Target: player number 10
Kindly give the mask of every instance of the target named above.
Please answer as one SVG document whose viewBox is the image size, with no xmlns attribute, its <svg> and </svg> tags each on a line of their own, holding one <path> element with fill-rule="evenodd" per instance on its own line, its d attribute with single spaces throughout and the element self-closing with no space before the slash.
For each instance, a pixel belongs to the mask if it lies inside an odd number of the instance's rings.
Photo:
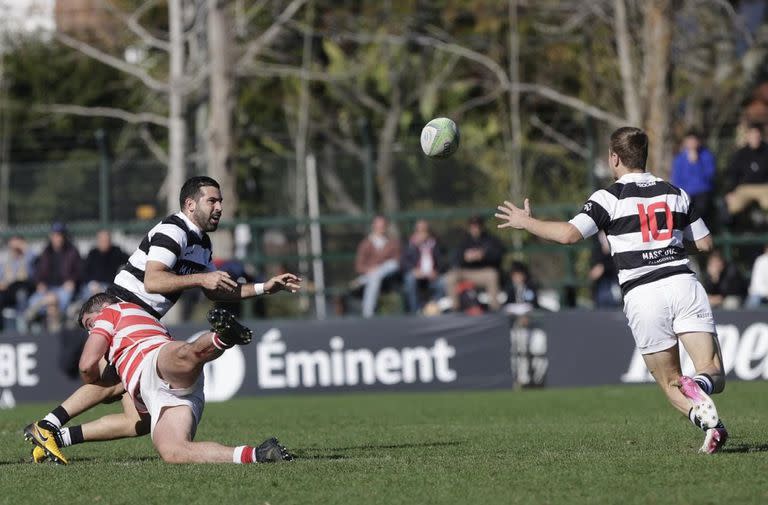
<svg viewBox="0 0 768 505">
<path fill-rule="evenodd" d="M 657 202 L 647 206 L 641 204 L 637 204 L 643 243 L 652 240 L 666 240 L 672 237 L 673 224 L 672 213 L 666 202 Z M 661 231 L 658 228 L 657 217 L 656 213 L 662 211 L 665 213 L 667 230 Z"/>
</svg>

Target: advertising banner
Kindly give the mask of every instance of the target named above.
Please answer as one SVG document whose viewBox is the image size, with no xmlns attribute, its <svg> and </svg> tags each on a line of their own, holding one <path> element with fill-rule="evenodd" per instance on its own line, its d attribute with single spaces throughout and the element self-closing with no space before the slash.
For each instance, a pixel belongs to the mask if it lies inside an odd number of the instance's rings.
<svg viewBox="0 0 768 505">
<path fill-rule="evenodd" d="M 254 339 L 250 345 L 231 349 L 205 367 L 207 399 L 221 402 L 236 395 L 259 395 L 291 392 L 344 391 L 409 391 L 508 388 L 514 385 L 510 356 L 509 319 L 497 314 L 478 317 L 451 315 L 432 318 L 408 317 L 314 321 L 253 322 Z M 7 407 L 19 402 L 63 400 L 81 384 L 64 374 L 59 366 L 60 344 L 55 336 L 4 334 L 0 343 L 0 404 Z M 194 338 L 205 329 L 199 325 L 185 325 L 171 328 L 171 334 L 178 339 Z"/>
<path fill-rule="evenodd" d="M 566 312 L 542 315 L 534 319 L 530 328 L 518 331 L 517 345 L 522 348 L 517 360 L 524 363 L 518 370 L 530 369 L 532 373 L 518 377 L 521 383 L 532 385 L 565 386 L 652 382 L 652 378 L 647 371 L 641 355 L 636 349 L 624 315 L 621 311 L 592 311 L 588 312 Z M 724 368 L 729 378 L 744 380 L 768 379 L 768 313 L 764 311 L 723 311 L 714 313 L 722 352 Z M 683 373 L 691 375 L 694 370 L 686 353 L 681 349 Z"/>
</svg>

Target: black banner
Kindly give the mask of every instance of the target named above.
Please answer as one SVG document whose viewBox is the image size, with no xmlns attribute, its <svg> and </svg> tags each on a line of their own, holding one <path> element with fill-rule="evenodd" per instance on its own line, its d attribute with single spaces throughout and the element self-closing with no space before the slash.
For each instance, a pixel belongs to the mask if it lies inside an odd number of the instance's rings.
<svg viewBox="0 0 768 505">
<path fill-rule="evenodd" d="M 406 317 L 317 321 L 253 322 L 254 341 L 248 346 L 229 349 L 221 358 L 205 366 L 207 398 L 212 401 L 225 400 L 236 395 L 259 395 L 290 392 L 343 391 L 483 389 L 513 387 L 508 319 L 501 315 L 473 316 L 449 315 L 432 318 Z M 27 336 L 7 334 L 0 344 L 0 405 L 11 406 L 17 402 L 42 401 L 61 401 L 80 385 L 79 381 L 66 377 L 58 363 L 59 344 L 52 335 Z M 171 328 L 171 334 L 180 339 L 199 334 L 204 329 L 193 324 Z"/>
<path fill-rule="evenodd" d="M 649 382 L 653 380 L 646 368 L 641 355 L 636 349 L 624 315 L 621 311 L 591 311 L 587 312 L 565 312 L 541 315 L 534 318 L 529 328 L 517 329 L 518 379 L 522 384 L 534 385 L 567 386 Z M 729 378 L 744 380 L 768 379 L 768 313 L 764 311 L 724 311 L 714 313 L 722 352 L 724 368 Z M 681 348 L 682 373 L 690 375 L 694 372 L 690 359 Z"/>
</svg>

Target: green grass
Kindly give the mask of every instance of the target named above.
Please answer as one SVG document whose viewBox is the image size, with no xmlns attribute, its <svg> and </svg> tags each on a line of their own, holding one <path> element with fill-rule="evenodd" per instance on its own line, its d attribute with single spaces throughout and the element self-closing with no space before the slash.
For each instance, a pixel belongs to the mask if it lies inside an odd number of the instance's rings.
<svg viewBox="0 0 768 505">
<path fill-rule="evenodd" d="M 695 453 L 704 436 L 674 413 L 653 385 L 514 392 L 289 396 L 261 399 L 241 399 L 221 404 L 208 404 L 197 438 L 232 444 L 257 442 L 274 433 L 299 456 L 296 462 L 277 465 L 166 465 L 158 459 L 148 438 L 68 447 L 69 466 L 28 464 L 30 446 L 20 438 L 21 426 L 45 412 L 50 405 L 25 406 L 0 413 L 0 503 L 14 504 L 235 504 L 345 504 L 394 503 L 414 504 L 579 503 L 657 503 L 724 504 L 768 503 L 768 414 L 768 382 L 730 383 L 726 394 L 718 397 L 718 407 L 733 434 L 726 451 L 710 457 Z M 116 409 L 109 405 L 87 417 Z"/>
</svg>

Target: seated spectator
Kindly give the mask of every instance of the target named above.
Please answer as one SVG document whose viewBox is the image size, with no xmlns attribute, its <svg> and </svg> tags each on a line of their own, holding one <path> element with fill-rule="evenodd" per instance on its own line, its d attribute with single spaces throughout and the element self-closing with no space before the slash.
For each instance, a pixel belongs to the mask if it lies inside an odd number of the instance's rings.
<svg viewBox="0 0 768 505">
<path fill-rule="evenodd" d="M 458 297 L 457 286 L 460 282 L 469 281 L 478 287 L 485 289 L 489 298 L 489 307 L 493 310 L 498 310 L 500 306 L 498 296 L 500 289 L 499 273 L 504 249 L 503 245 L 497 238 L 486 231 L 481 217 L 475 216 L 469 220 L 467 233 L 460 244 L 455 259 L 455 267 L 445 275 L 444 280 L 446 290 L 452 299 L 454 309 L 457 310 L 460 306 Z"/>
<path fill-rule="evenodd" d="M 96 294 L 104 291 L 113 280 L 118 271 L 128 260 L 128 255 L 117 246 L 112 244 L 110 231 L 101 229 L 96 236 L 96 246 L 90 250 L 84 263 L 82 279 L 83 284 L 82 297 L 85 300 Z"/>
<path fill-rule="evenodd" d="M 592 296 L 596 308 L 614 308 L 620 306 L 621 302 L 621 292 L 618 280 L 617 269 L 610 253 L 610 245 L 604 232 L 600 231 L 595 237 L 591 253 L 589 277 L 592 282 Z"/>
<path fill-rule="evenodd" d="M 389 222 L 384 216 L 376 216 L 372 223 L 370 234 L 358 244 L 354 269 L 359 275 L 353 282 L 354 286 L 363 286 L 363 300 L 362 315 L 367 318 L 372 317 L 377 305 L 381 287 L 383 281 L 398 274 L 399 270 L 400 250 L 400 245 L 397 239 L 389 236 L 388 230 Z"/>
<path fill-rule="evenodd" d="M 728 212 L 731 217 L 740 213 L 753 203 L 757 202 L 763 210 L 768 210 L 768 146 L 763 140 L 762 125 L 749 125 L 746 135 L 747 144 L 736 152 L 730 164 L 727 175 L 727 191 L 725 198 Z"/>
<path fill-rule="evenodd" d="M 3 317 L 0 321 L 14 319 L 18 313 L 24 309 L 29 295 L 34 288 L 34 256 L 28 249 L 28 244 L 22 236 L 11 236 L 8 241 L 7 257 L 0 270 L 0 308 L 3 312 Z M 10 310 L 10 316 L 5 312 Z"/>
<path fill-rule="evenodd" d="M 72 300 L 79 281 L 81 261 L 78 251 L 68 238 L 66 228 L 63 223 L 54 223 L 51 229 L 48 243 L 38 259 L 37 270 L 35 278 L 36 290 L 29 300 L 29 306 L 25 314 L 27 321 L 31 321 L 41 314 L 46 314 L 48 331 L 57 332 L 61 329 L 62 317 Z"/>
<path fill-rule="evenodd" d="M 714 251 L 708 256 L 706 267 L 706 271 L 703 276 L 702 284 L 707 293 L 710 304 L 713 308 L 717 308 L 734 309 L 740 306 L 746 292 L 746 283 L 736 267 L 727 263 L 722 255 L 719 251 Z"/>
<path fill-rule="evenodd" d="M 429 289 L 431 296 L 431 300 L 436 300 L 444 296 L 444 285 L 439 273 L 440 259 L 440 250 L 438 242 L 432 233 L 426 220 L 421 219 L 414 224 L 414 231 L 410 238 L 401 262 L 404 279 L 404 286 L 408 312 L 420 312 L 425 304 L 419 295 L 420 285 L 423 285 Z"/>
<path fill-rule="evenodd" d="M 510 270 L 508 281 L 505 287 L 505 292 L 507 296 L 506 309 L 509 313 L 524 314 L 535 308 L 538 308 L 538 298 L 537 289 L 531 281 L 528 269 L 525 264 L 516 261 L 512 263 Z"/>
<path fill-rule="evenodd" d="M 768 245 L 766 245 L 763 254 L 758 257 L 755 261 L 752 269 L 747 301 L 746 306 L 750 308 L 756 308 L 762 305 L 768 304 Z"/>
<path fill-rule="evenodd" d="M 706 147 L 702 146 L 699 135 L 694 131 L 689 131 L 684 137 L 681 150 L 673 160 L 671 175 L 671 182 L 687 192 L 694 207 L 706 222 L 710 222 L 714 199 L 715 181 L 715 175 L 716 169 L 714 156 Z"/>
</svg>

